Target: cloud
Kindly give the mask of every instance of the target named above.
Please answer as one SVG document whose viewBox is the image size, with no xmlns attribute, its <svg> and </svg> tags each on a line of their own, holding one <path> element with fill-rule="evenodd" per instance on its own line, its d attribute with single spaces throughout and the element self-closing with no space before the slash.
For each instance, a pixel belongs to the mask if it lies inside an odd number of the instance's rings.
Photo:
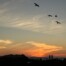
<svg viewBox="0 0 66 66">
<path fill-rule="evenodd" d="M 18 54 L 23 54 L 21 53 L 28 55 L 28 56 L 32 56 L 41 57 L 47 55 L 45 54 L 50 54 L 52 52 L 56 52 L 64 49 L 63 48 L 63 47 L 53 45 L 49 45 L 45 43 L 36 42 L 32 41 L 30 41 L 23 43 L 19 43 L 18 45 L 18 43 L 14 45 L 11 47 L 11 52 L 12 50 L 14 54 L 14 52 Z M 14 50 L 14 48 L 15 48 L 15 49 Z"/>
<path fill-rule="evenodd" d="M 34 31 L 38 31 L 41 26 L 42 25 L 40 25 L 36 22 L 32 22 L 28 21 L 30 22 L 20 23 L 13 26 L 14 27 L 18 27 L 18 28 L 27 30 Z"/>
<path fill-rule="evenodd" d="M 0 49 L 5 49 L 7 47 L 3 46 L 0 46 Z"/>
<path fill-rule="evenodd" d="M 40 15 L 36 15 L 38 16 L 34 16 L 28 19 L 21 19 L 21 17 L 18 17 L 10 19 L 8 20 L 12 20 L 10 22 L 5 24 L 5 26 L 10 27 L 17 28 L 21 29 L 28 30 L 36 32 L 44 33 L 49 34 L 57 34 L 65 32 L 65 26 L 63 24 L 57 25 L 59 24 L 56 24 L 55 20 L 49 20 L 46 16 Z M 6 24 L 7 24 L 7 25 L 6 26 Z"/>
<path fill-rule="evenodd" d="M 66 32 L 66 28 L 65 30 L 66 26 L 63 24 L 61 24 L 59 25 L 54 22 L 57 21 L 53 19 L 49 19 L 47 16 L 47 14 L 43 14 L 45 15 L 41 14 L 31 16 L 29 16 L 33 14 L 27 15 L 23 15 L 22 11 L 24 10 L 20 7 L 23 7 L 21 6 L 24 1 L 26 3 L 28 1 L 29 3 L 30 0 L 29 1 L 27 0 L 18 0 L 20 1 L 16 0 L 11 0 L 7 1 L 9 0 L 5 1 L 4 2 L 3 4 L 0 4 L 1 5 L 0 8 L 0 26 L 9 27 L 22 29 L 31 31 L 43 33 L 50 34 L 57 34 L 61 33 Z M 28 16 L 27 18 L 25 17 Z"/>
<path fill-rule="evenodd" d="M 45 50 L 50 50 L 54 51 L 62 49 L 62 47 L 52 46 L 54 45 L 48 45 L 44 43 L 39 43 L 31 41 L 32 42 L 26 42 L 37 47 L 38 48 L 43 48 Z"/>
<path fill-rule="evenodd" d="M 0 40 L 0 45 L 1 43 L 6 44 L 12 44 L 13 42 L 9 40 Z"/>
<path fill-rule="evenodd" d="M 0 15 L 5 13 L 7 10 L 5 9 L 0 9 Z"/>
<path fill-rule="evenodd" d="M 32 45 L 36 47 L 36 49 L 30 51 L 35 51 L 33 52 L 39 53 L 40 51 L 40 54 L 44 54 L 43 55 L 48 53 L 56 51 L 63 50 L 63 48 L 58 46 L 45 44 L 46 43 L 41 43 L 30 41 L 31 42 L 27 42 L 27 43 Z"/>
<path fill-rule="evenodd" d="M 51 34 L 62 33 L 65 29 L 64 25 L 60 24 L 61 25 L 57 25 L 54 21 L 56 21 L 52 19 L 48 19 L 48 18 L 45 13 L 44 15 L 41 14 L 35 15 L 31 17 L 27 18 L 29 19 L 23 17 L 22 19 L 22 17 L 23 15 L 19 13 L 21 12 L 15 13 L 17 12 L 14 13 L 15 10 L 12 8 L 11 7 L 9 8 L 8 9 L 7 5 L 11 6 L 8 4 L 13 2 L 11 1 L 12 2 L 8 1 L 10 2 L 5 2 L 0 9 L 0 26 L 10 27 L 17 28 L 21 29 L 28 30 L 36 32 L 44 33 Z M 12 5 L 15 7 L 17 6 L 15 6 L 17 2 L 17 0 L 15 4 Z M 18 9 L 17 7 L 16 9 Z M 15 1 L 14 0 L 14 2 L 15 2 Z M 4 7 L 4 5 L 5 5 L 5 6 Z M 7 8 L 6 9 L 6 7 L 7 7 Z M 12 11 L 11 12 L 11 10 L 12 10 Z M 16 14 L 16 15 L 15 16 L 15 14 Z M 18 16 L 18 14 L 19 14 L 19 15 Z M 6 16 L 7 16 L 7 17 L 6 18 Z"/>
<path fill-rule="evenodd" d="M 6 52 L 2 53 L 4 54 L 7 53 L 7 54 L 24 54 L 28 56 L 36 56 L 36 57 L 41 57 L 46 55 L 55 52 L 56 55 L 56 52 L 60 52 L 60 50 L 64 50 L 64 48 L 60 46 L 56 46 L 56 45 L 50 45 L 45 43 L 35 42 L 34 41 L 28 41 L 28 42 L 14 42 L 9 40 L 0 40 L 0 44 L 3 43 L 3 44 L 7 44 L 7 45 L 0 45 L 0 49 L 2 49 L 3 51 L 5 51 L 4 49 L 6 49 Z M 11 44 L 12 43 L 12 44 Z M 7 48 L 7 49 L 6 48 Z M 62 54 L 62 53 L 61 53 Z"/>
<path fill-rule="evenodd" d="M 52 55 L 60 57 L 66 57 L 66 49 L 63 50 L 55 52 L 52 53 L 51 51 L 51 53 Z"/>
</svg>

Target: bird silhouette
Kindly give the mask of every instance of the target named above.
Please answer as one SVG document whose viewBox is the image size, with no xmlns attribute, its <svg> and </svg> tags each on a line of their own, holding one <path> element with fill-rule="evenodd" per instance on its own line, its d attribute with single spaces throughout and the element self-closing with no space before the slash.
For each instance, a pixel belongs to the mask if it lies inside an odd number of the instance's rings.
<svg viewBox="0 0 66 66">
<path fill-rule="evenodd" d="M 62 24 L 58 21 L 56 21 L 57 24 Z"/>
<path fill-rule="evenodd" d="M 34 3 L 35 6 L 40 7 L 37 3 Z"/>
<path fill-rule="evenodd" d="M 58 17 L 58 15 L 55 15 L 55 17 Z"/>
<path fill-rule="evenodd" d="M 47 15 L 50 17 L 52 17 L 52 15 Z"/>
</svg>

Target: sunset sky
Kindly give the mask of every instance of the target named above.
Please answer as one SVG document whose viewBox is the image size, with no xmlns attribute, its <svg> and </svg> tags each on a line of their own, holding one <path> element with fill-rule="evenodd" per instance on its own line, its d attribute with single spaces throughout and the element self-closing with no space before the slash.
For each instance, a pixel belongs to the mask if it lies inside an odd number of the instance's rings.
<svg viewBox="0 0 66 66">
<path fill-rule="evenodd" d="M 39 57 L 46 56 L 50 54 L 52 54 L 56 56 L 61 56 L 66 57 L 66 0 L 0 0 L 0 55 L 13 54 L 24 54 L 28 56 L 34 56 Z M 34 4 L 36 1 L 37 5 L 38 3 L 40 7 L 36 7 Z M 58 21 L 62 23 L 60 24 L 58 24 L 54 21 Z M 49 14 L 53 16 L 52 17 L 48 17 Z M 58 17 L 56 18 L 55 16 L 57 13 Z"/>
</svg>

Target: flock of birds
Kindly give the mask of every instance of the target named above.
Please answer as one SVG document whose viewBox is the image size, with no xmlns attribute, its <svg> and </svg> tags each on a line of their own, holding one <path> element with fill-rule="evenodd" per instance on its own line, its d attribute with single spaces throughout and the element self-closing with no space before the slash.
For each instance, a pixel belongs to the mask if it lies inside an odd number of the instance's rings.
<svg viewBox="0 0 66 66">
<path fill-rule="evenodd" d="M 41 7 L 36 3 L 33 4 L 37 7 Z M 58 21 L 54 21 L 58 24 L 60 24 L 62 23 Z M 48 17 L 53 17 L 53 15 L 50 15 L 49 13 Z M 57 15 L 54 16 L 56 18 L 59 16 Z"/>
</svg>

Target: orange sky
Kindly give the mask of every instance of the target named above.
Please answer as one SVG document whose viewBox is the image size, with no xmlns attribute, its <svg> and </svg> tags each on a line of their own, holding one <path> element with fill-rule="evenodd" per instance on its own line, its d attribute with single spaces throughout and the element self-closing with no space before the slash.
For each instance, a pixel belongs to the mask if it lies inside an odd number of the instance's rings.
<svg viewBox="0 0 66 66">
<path fill-rule="evenodd" d="M 60 46 L 52 45 L 44 43 L 37 42 L 33 41 L 28 41 L 23 43 L 21 42 L 16 42 L 9 40 L 0 40 L 0 45 L 1 43 L 0 50 L 0 54 L 4 54 L 2 55 L 9 54 L 24 54 L 28 56 L 42 57 L 43 56 L 50 55 L 48 54 L 52 53 L 56 55 L 60 55 L 60 56 L 64 55 L 65 57 L 65 55 L 61 53 L 59 54 L 56 53 L 57 52 L 61 52 L 59 51 L 64 50 L 64 48 Z M 54 53 L 52 52 L 56 52 Z"/>
</svg>

